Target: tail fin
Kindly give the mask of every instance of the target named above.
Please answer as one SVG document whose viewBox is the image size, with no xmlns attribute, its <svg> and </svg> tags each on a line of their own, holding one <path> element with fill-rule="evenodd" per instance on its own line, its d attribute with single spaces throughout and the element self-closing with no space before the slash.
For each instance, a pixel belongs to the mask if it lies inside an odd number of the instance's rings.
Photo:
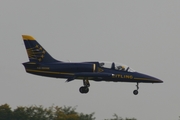
<svg viewBox="0 0 180 120">
<path fill-rule="evenodd" d="M 28 54 L 29 60 L 30 62 L 34 62 L 38 63 L 43 62 L 47 63 L 50 62 L 59 62 L 52 57 L 51 56 L 36 40 L 31 36 L 27 35 L 22 35 L 22 37 L 24 41 L 25 46 L 27 51 L 27 56 Z"/>
</svg>

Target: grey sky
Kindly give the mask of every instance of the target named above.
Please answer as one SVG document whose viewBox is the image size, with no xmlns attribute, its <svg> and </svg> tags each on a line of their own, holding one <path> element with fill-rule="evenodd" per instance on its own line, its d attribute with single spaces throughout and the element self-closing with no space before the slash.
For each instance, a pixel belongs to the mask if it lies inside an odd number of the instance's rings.
<svg viewBox="0 0 180 120">
<path fill-rule="evenodd" d="M 8 103 L 14 108 L 18 106 L 42 105 L 46 107 L 53 105 L 64 106 L 78 106 L 77 111 L 85 113 L 95 112 L 95 117 L 99 120 L 106 118 L 111 118 L 115 112 L 122 117 L 134 117 L 140 120 L 177 120 L 180 115 L 180 97 L 179 93 L 180 89 L 180 73 L 179 75 L 180 61 L 180 36 L 179 32 L 180 28 L 180 1 L 176 0 L 172 1 L 163 0 L 155 1 L 157 0 L 145 1 L 141 0 L 125 1 L 116 0 L 112 1 L 105 0 L 97 1 L 86 1 L 82 0 L 76 1 L 57 0 L 51 1 L 44 0 L 34 1 L 30 1 L 18 0 L 14 1 L 0 0 L 0 53 L 1 57 L 0 62 L 0 97 L 1 95 L 0 104 Z M 55 58 L 60 60 L 81 61 L 93 61 L 100 60 L 120 62 L 128 65 L 137 71 L 145 73 L 154 76 L 163 80 L 164 84 L 140 84 L 139 94 L 135 97 L 132 92 L 136 88 L 135 83 L 91 82 L 90 92 L 85 95 L 79 94 L 79 87 L 83 84 L 82 81 L 73 81 L 69 83 L 65 83 L 65 79 L 54 79 L 31 75 L 26 73 L 21 63 L 28 61 L 27 55 L 25 49 L 21 36 L 23 34 L 28 34 L 34 36 L 43 47 Z"/>
</svg>

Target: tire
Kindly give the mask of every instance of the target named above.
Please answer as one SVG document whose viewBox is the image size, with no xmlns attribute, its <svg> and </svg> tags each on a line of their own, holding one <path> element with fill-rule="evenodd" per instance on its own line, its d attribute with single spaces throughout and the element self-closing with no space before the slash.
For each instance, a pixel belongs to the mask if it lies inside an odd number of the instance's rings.
<svg viewBox="0 0 180 120">
<path fill-rule="evenodd" d="M 133 93 L 135 95 L 139 94 L 138 93 L 138 90 L 134 90 Z"/>
<path fill-rule="evenodd" d="M 89 92 L 89 88 L 84 86 L 83 86 L 79 88 L 79 92 L 83 94 L 84 93 L 88 93 Z"/>
</svg>

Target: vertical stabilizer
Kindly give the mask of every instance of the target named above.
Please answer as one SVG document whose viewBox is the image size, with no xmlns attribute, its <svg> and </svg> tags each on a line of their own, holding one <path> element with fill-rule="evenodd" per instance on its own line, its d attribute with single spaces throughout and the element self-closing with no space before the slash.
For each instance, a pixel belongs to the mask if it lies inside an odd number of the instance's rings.
<svg viewBox="0 0 180 120">
<path fill-rule="evenodd" d="M 53 58 L 38 42 L 31 36 L 27 35 L 22 35 L 23 40 L 26 48 L 28 57 L 30 62 L 34 62 L 38 63 L 42 62 L 46 63 L 53 62 L 59 62 Z"/>
</svg>

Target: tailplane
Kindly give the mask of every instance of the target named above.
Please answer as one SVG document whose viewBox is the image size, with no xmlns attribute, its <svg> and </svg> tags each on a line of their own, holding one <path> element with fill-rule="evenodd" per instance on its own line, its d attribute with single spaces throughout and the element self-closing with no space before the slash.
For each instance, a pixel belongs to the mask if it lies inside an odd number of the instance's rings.
<svg viewBox="0 0 180 120">
<path fill-rule="evenodd" d="M 54 62 L 60 62 L 56 60 L 40 45 L 32 36 L 26 35 L 22 35 L 23 40 L 26 48 L 28 57 L 30 62 L 40 63 L 41 62 L 47 63 Z"/>
</svg>

